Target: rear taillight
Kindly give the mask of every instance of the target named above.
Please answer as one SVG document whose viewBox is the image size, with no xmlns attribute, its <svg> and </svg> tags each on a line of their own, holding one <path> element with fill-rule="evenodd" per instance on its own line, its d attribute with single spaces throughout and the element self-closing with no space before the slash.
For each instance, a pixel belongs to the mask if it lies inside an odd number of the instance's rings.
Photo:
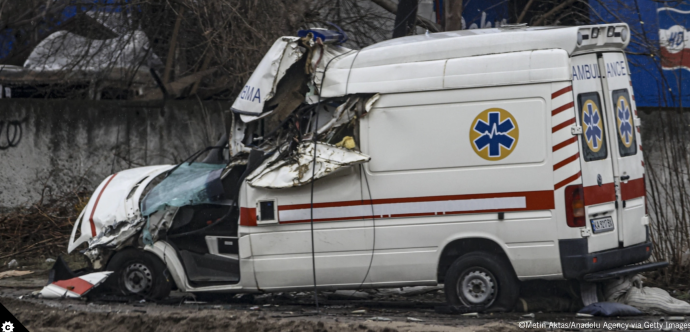
<svg viewBox="0 0 690 332">
<path fill-rule="evenodd" d="M 567 223 L 569 227 L 584 227 L 586 226 L 584 197 L 584 193 L 582 185 L 574 185 L 565 187 L 565 201 L 566 209 Z"/>
</svg>

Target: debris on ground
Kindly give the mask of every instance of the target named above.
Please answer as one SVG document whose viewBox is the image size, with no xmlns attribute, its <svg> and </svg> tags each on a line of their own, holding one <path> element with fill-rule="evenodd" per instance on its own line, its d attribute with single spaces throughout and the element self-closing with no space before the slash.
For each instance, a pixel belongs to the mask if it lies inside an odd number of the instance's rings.
<svg viewBox="0 0 690 332">
<path fill-rule="evenodd" d="M 39 293 L 39 297 L 47 299 L 58 298 L 80 298 L 85 295 L 97 286 L 101 285 L 112 272 L 110 271 L 106 271 L 104 272 L 97 272 L 84 275 L 66 280 L 61 280 L 55 281 L 44 287 Z"/>
<path fill-rule="evenodd" d="M 370 319 L 370 320 L 375 321 L 391 321 L 391 319 L 384 317 L 373 317 L 371 318 Z"/>
<path fill-rule="evenodd" d="M 33 273 L 33 271 L 27 271 L 9 270 L 11 271 L 0 272 L 0 279 L 6 278 L 15 277 L 21 276 Z"/>
<path fill-rule="evenodd" d="M 636 308 L 646 314 L 662 315 L 667 314 L 677 314 L 686 315 L 690 314 L 690 303 L 673 298 L 669 293 L 660 288 L 643 286 L 643 278 L 640 274 L 630 276 L 619 277 L 607 281 L 604 285 L 604 294 L 606 301 L 626 304 Z"/>
<path fill-rule="evenodd" d="M 16 259 L 13 259 L 7 264 L 8 268 L 12 269 L 17 268 L 19 264 L 18 263 Z"/>
<path fill-rule="evenodd" d="M 641 311 L 634 307 L 625 304 L 613 302 L 599 302 L 588 305 L 581 309 L 578 313 L 591 315 L 596 316 L 610 317 L 617 316 L 636 316 L 644 314 Z"/>
</svg>

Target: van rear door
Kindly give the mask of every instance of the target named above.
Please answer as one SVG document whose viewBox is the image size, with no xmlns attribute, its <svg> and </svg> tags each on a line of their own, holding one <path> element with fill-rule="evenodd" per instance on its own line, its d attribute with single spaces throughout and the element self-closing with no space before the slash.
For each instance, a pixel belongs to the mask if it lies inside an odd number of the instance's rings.
<svg viewBox="0 0 690 332">
<path fill-rule="evenodd" d="M 610 130 L 607 134 L 612 159 L 618 209 L 618 232 L 619 240 L 625 247 L 646 241 L 645 216 L 645 193 L 643 160 L 639 134 L 639 119 L 637 115 L 631 81 L 625 56 L 622 52 L 606 52 L 599 55 L 599 65 L 602 70 L 602 77 L 606 115 Z"/>
<path fill-rule="evenodd" d="M 595 252 L 619 247 L 618 224 L 618 216 L 616 204 L 614 177 L 611 143 L 608 133 L 611 127 L 606 122 L 608 110 L 605 106 L 604 90 L 602 84 L 603 72 L 599 63 L 597 54 L 587 54 L 571 57 L 572 81 L 576 124 L 582 128 L 582 134 L 578 135 L 579 155 L 582 173 L 582 192 L 584 197 L 585 211 L 585 228 L 582 233 L 588 240 L 588 252 Z"/>
</svg>

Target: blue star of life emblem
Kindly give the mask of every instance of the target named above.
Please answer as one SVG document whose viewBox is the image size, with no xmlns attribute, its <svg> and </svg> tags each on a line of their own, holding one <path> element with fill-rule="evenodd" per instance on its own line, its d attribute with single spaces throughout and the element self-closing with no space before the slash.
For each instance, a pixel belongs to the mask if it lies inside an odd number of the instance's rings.
<svg viewBox="0 0 690 332">
<path fill-rule="evenodd" d="M 599 126 L 600 120 L 599 111 L 594 109 L 591 103 L 586 105 L 587 110 L 584 113 L 584 117 L 583 122 L 586 124 L 587 128 L 585 132 L 586 139 L 593 149 L 598 149 L 599 142 L 602 138 L 602 131 Z"/>
<path fill-rule="evenodd" d="M 500 145 L 509 150 L 511 150 L 516 140 L 510 135 L 508 133 L 513 130 L 515 126 L 512 119 L 508 118 L 500 122 L 500 112 L 490 112 L 488 115 L 488 123 L 479 118 L 473 130 L 482 135 L 473 141 L 473 142 L 477 150 L 481 150 L 488 146 L 489 148 L 489 157 L 500 157 L 501 155 Z"/>
<path fill-rule="evenodd" d="M 622 137 L 625 141 L 625 145 L 630 145 L 632 137 L 632 127 L 630 123 L 630 115 L 631 117 L 630 111 L 624 99 L 620 99 L 619 104 L 617 109 L 617 113 L 620 121 L 620 125 L 619 130 Z"/>
</svg>

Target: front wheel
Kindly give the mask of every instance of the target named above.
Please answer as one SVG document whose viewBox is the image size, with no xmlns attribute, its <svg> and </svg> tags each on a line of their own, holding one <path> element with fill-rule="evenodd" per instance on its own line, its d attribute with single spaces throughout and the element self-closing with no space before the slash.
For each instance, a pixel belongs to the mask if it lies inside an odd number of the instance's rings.
<svg viewBox="0 0 690 332">
<path fill-rule="evenodd" d="M 134 249 L 126 249 L 115 254 L 107 265 L 107 270 L 113 272 L 108 281 L 109 285 L 118 293 L 122 295 L 157 300 L 162 299 L 168 296 L 172 287 L 172 280 L 167 274 L 165 265 L 154 255 L 148 252 Z"/>
<path fill-rule="evenodd" d="M 484 252 L 476 252 L 461 256 L 451 265 L 446 274 L 444 287 L 447 301 L 452 305 L 474 308 L 478 311 L 511 311 L 519 296 L 519 283 L 509 262 L 504 258 Z"/>
</svg>

